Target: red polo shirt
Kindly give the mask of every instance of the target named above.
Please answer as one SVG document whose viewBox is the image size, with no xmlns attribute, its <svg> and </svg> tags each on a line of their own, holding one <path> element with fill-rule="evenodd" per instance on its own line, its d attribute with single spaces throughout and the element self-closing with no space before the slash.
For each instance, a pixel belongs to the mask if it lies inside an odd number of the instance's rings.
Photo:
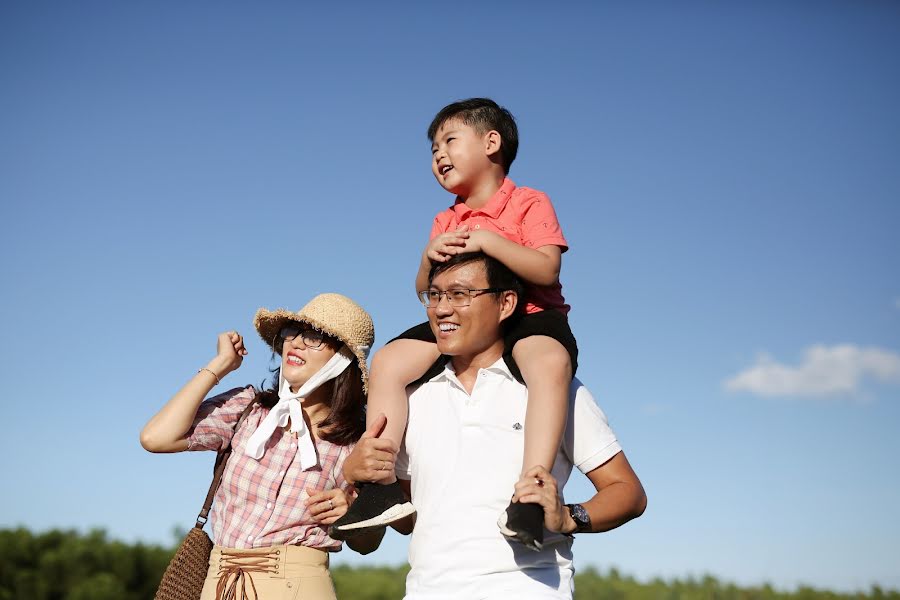
<svg viewBox="0 0 900 600">
<path fill-rule="evenodd" d="M 518 187 L 507 177 L 500 188 L 482 208 L 474 209 L 469 207 L 458 197 L 455 204 L 435 217 L 430 238 L 449 231 L 454 231 L 461 225 L 466 224 L 471 229 L 482 229 L 494 232 L 518 244 L 534 249 L 547 245 L 557 245 L 564 252 L 569 248 L 563 235 L 552 204 L 548 196 L 542 192 L 526 187 Z M 567 314 L 570 308 L 565 302 L 561 289 L 561 283 L 548 286 L 526 285 L 526 313 L 533 313 L 549 309 L 555 309 Z"/>
</svg>

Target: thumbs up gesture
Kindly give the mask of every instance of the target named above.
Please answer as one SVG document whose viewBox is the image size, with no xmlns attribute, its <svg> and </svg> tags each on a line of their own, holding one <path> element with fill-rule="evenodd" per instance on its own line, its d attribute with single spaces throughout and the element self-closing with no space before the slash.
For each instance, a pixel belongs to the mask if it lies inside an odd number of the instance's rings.
<svg viewBox="0 0 900 600">
<path fill-rule="evenodd" d="M 353 450 L 344 462 L 343 471 L 344 477 L 347 482 L 353 484 L 360 482 L 378 482 L 389 483 L 395 480 L 394 468 L 398 447 L 394 442 L 380 437 L 388 420 L 383 414 L 379 414 L 370 423 Z"/>
</svg>

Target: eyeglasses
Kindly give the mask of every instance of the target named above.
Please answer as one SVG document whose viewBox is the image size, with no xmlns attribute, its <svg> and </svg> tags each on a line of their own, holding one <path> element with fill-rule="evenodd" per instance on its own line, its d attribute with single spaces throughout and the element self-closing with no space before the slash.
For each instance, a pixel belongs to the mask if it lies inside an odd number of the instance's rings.
<svg viewBox="0 0 900 600">
<path fill-rule="evenodd" d="M 443 291 L 437 290 L 425 290 L 418 292 L 419 298 L 423 305 L 429 308 L 437 307 L 440 302 L 442 297 L 446 295 L 450 306 L 455 308 L 466 307 L 470 305 L 474 297 L 484 293 L 499 293 L 507 290 L 501 288 L 486 288 L 482 289 L 452 289 Z"/>
<path fill-rule="evenodd" d="M 291 325 L 287 325 L 282 327 L 279 333 L 279 337 L 286 342 L 292 341 L 299 336 L 306 348 L 313 350 L 321 350 L 325 343 L 325 337 L 321 332 L 310 329 L 302 329 L 299 327 Z"/>
</svg>

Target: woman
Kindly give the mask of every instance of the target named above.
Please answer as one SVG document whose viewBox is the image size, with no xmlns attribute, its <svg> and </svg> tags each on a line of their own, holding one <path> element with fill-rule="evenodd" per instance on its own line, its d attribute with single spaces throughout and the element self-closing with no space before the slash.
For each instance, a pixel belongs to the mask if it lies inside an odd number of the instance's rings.
<svg viewBox="0 0 900 600">
<path fill-rule="evenodd" d="M 351 487 L 343 478 L 342 465 L 364 430 L 367 380 L 366 358 L 375 334 L 370 316 L 352 300 L 339 294 L 321 294 L 297 312 L 259 309 L 254 324 L 262 339 L 282 357 L 273 388 L 258 392 L 253 386 L 240 387 L 204 400 L 214 385 L 240 366 L 246 353 L 241 335 L 233 331 L 218 335 L 218 353 L 143 427 L 141 445 L 150 452 L 218 451 L 233 438 L 233 449 L 214 501 L 212 513 L 214 546 L 201 599 L 240 598 L 254 589 L 259 600 L 275 600 L 293 598 L 335 599 L 334 589 L 328 569 L 328 552 L 338 551 L 342 544 L 328 536 L 328 526 L 347 511 Z M 383 529 L 355 538 L 347 544 L 364 554 L 380 545 Z M 249 403 L 255 404 L 236 432 L 233 428 Z"/>
</svg>

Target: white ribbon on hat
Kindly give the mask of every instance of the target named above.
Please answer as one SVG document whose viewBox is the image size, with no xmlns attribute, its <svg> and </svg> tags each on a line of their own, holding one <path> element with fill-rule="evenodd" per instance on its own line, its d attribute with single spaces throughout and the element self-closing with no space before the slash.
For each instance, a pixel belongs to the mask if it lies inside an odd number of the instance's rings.
<svg viewBox="0 0 900 600">
<path fill-rule="evenodd" d="M 345 346 L 327 362 L 296 392 L 290 391 L 290 385 L 282 376 L 279 389 L 279 400 L 248 440 L 244 450 L 245 454 L 257 460 L 261 459 L 265 452 L 265 445 L 278 427 L 286 427 L 290 417 L 290 431 L 297 435 L 302 470 L 308 470 L 318 464 L 316 451 L 310 431 L 306 424 L 302 410 L 302 401 L 323 384 L 335 378 L 345 370 L 355 357 Z"/>
</svg>

